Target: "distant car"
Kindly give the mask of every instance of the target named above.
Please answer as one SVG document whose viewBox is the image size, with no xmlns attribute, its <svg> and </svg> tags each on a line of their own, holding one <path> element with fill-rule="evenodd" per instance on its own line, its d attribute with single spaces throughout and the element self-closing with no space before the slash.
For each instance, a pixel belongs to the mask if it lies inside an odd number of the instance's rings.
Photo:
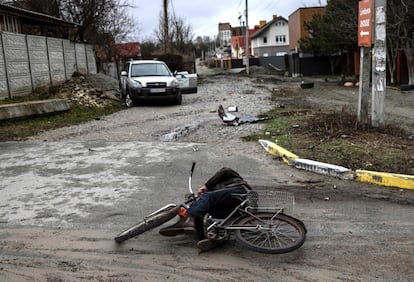
<svg viewBox="0 0 414 282">
<path fill-rule="evenodd" d="M 140 60 L 136 61 L 131 61 L 127 62 L 124 69 L 121 73 L 120 84 L 122 97 L 127 107 L 132 107 L 143 100 L 152 99 L 169 99 L 179 106 L 182 102 L 182 96 L 179 82 L 164 62 L 152 60 Z"/>
</svg>

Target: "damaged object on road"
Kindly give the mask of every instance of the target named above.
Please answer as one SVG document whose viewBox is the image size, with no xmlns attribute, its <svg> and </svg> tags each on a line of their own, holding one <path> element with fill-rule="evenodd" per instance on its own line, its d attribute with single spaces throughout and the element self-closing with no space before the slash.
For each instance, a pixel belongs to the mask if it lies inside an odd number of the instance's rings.
<svg viewBox="0 0 414 282">
<path fill-rule="evenodd" d="M 230 113 L 225 111 L 222 105 L 219 105 L 219 107 L 217 111 L 218 112 L 218 116 L 222 119 L 225 124 L 233 126 L 238 126 L 242 124 L 249 123 L 256 123 L 260 121 L 264 121 L 273 118 L 268 116 L 262 117 L 251 117 L 253 116 L 238 117 Z"/>
</svg>

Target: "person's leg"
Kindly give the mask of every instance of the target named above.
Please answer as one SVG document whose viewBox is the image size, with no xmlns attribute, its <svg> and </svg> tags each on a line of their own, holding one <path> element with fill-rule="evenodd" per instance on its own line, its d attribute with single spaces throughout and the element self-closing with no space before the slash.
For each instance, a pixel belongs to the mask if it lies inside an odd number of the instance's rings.
<svg viewBox="0 0 414 282">
<path fill-rule="evenodd" d="M 203 217 L 207 213 L 216 212 L 220 212 L 215 210 L 224 207 L 228 208 L 235 207 L 240 202 L 233 197 L 232 198 L 232 194 L 242 194 L 246 193 L 246 189 L 242 186 L 236 186 L 236 187 L 204 192 L 200 198 L 200 199 L 193 203 L 187 211 L 187 215 L 191 217 Z"/>
<path fill-rule="evenodd" d="M 207 213 L 214 213 L 221 212 L 214 209 L 234 208 L 240 202 L 233 198 L 231 194 L 242 194 L 246 193 L 246 188 L 243 186 L 236 186 L 236 187 L 204 192 L 201 197 L 190 206 L 186 211 L 186 216 L 181 217 L 178 222 L 170 226 L 160 229 L 159 232 L 162 235 L 169 236 L 173 236 L 184 233 L 196 233 L 194 219 L 199 217 L 201 218 Z"/>
</svg>

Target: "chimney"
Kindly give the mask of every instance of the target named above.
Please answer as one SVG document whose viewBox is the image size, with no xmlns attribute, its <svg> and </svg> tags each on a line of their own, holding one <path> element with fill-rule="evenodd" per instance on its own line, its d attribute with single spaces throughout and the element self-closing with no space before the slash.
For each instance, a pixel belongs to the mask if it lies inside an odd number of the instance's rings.
<svg viewBox="0 0 414 282">
<path fill-rule="evenodd" d="M 271 16 L 273 17 L 273 20 L 275 20 L 279 17 L 276 15 Z"/>
<path fill-rule="evenodd" d="M 265 25 L 266 25 L 267 22 L 265 20 L 261 20 L 259 24 L 260 28 L 261 28 Z"/>
</svg>

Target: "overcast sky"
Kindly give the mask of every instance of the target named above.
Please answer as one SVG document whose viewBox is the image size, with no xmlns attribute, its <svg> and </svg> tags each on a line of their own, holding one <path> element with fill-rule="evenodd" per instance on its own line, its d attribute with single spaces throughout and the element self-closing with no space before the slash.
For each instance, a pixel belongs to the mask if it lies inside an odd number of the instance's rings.
<svg viewBox="0 0 414 282">
<path fill-rule="evenodd" d="M 192 27 L 194 38 L 198 36 L 209 36 L 212 38 L 218 34 L 218 24 L 228 22 L 233 26 L 240 26 L 239 15 L 244 14 L 245 6 L 245 0 L 169 0 L 169 12 L 184 19 L 187 25 Z M 250 29 L 259 24 L 260 20 L 270 21 L 274 14 L 288 18 L 294 11 L 301 7 L 310 7 L 326 5 L 326 0 L 248 0 L 248 21 Z M 139 39 L 142 40 L 152 36 L 155 30 L 158 26 L 160 12 L 162 11 L 163 0 L 136 0 L 131 2 L 137 7 L 132 9 L 131 13 L 137 21 L 140 30 Z"/>
</svg>

